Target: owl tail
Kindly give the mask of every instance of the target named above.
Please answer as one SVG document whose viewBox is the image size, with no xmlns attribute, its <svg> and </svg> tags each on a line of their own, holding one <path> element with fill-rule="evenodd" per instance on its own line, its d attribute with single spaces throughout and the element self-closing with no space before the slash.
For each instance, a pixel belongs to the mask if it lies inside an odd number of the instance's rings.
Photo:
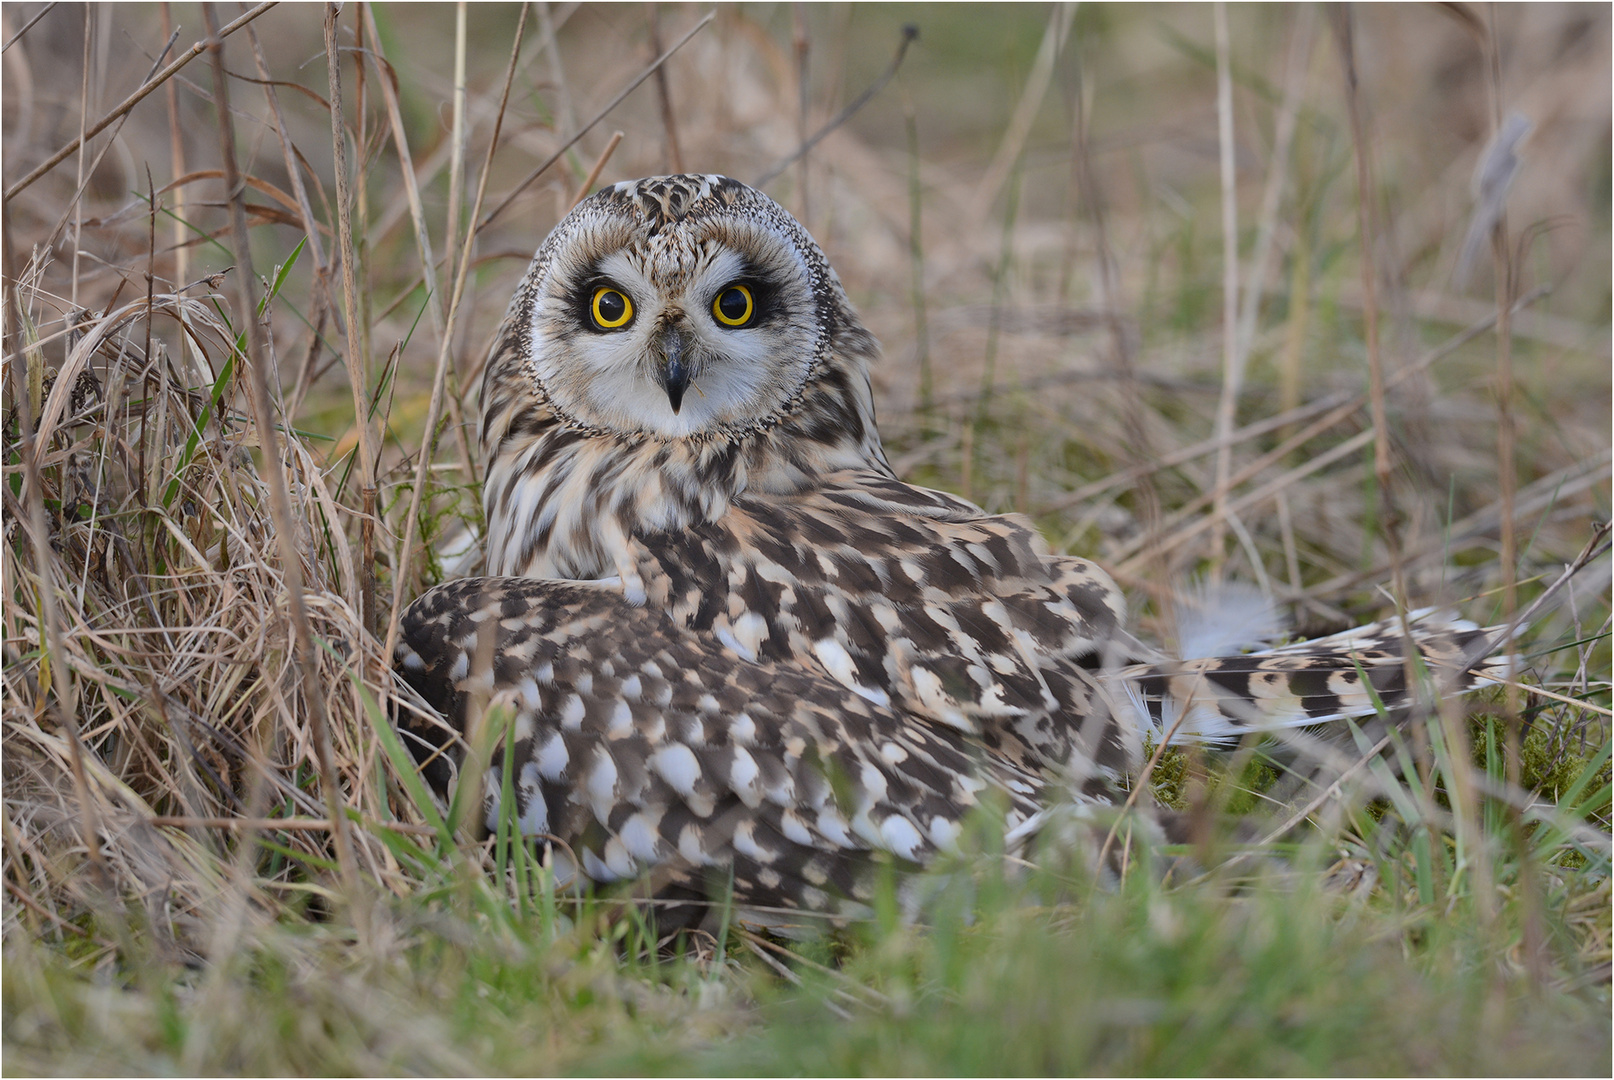
<svg viewBox="0 0 1614 1080">
<path fill-rule="evenodd" d="M 1251 732 L 1283 730 L 1432 706 L 1436 699 L 1495 684 L 1520 667 L 1517 656 L 1496 651 L 1505 645 L 1503 627 L 1481 628 L 1448 612 L 1426 609 L 1408 614 L 1405 629 L 1400 619 L 1386 620 L 1327 637 L 1249 653 L 1205 659 L 1132 665 L 1108 670 L 1103 674 L 1117 709 L 1129 711 L 1140 734 L 1175 744 L 1232 742 Z M 1410 663 L 1405 643 L 1412 642 Z"/>
</svg>

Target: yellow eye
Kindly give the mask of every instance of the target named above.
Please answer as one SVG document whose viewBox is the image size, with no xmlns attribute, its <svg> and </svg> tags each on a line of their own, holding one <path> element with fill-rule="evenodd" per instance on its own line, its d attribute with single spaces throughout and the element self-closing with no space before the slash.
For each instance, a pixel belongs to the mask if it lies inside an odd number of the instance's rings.
<svg viewBox="0 0 1614 1080">
<path fill-rule="evenodd" d="M 613 287 L 603 286 L 595 290 L 591 304 L 591 313 L 596 325 L 603 329 L 616 329 L 624 326 L 632 319 L 634 310 L 631 302 L 625 294 Z"/>
<path fill-rule="evenodd" d="M 720 324 L 731 327 L 741 327 L 750 322 L 755 311 L 752 293 L 748 287 L 742 284 L 732 284 L 719 292 L 713 302 L 712 308 L 713 314 Z"/>
</svg>

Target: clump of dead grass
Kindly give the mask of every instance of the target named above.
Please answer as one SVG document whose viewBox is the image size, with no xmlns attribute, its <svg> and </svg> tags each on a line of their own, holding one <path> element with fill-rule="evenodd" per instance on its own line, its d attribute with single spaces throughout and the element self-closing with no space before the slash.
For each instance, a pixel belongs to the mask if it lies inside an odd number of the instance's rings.
<svg viewBox="0 0 1614 1080">
<path fill-rule="evenodd" d="M 221 825 L 271 816 L 321 820 L 327 813 L 311 778 L 320 772 L 310 721 L 316 698 L 328 712 L 346 804 L 361 817 L 392 818 L 361 694 L 379 695 L 385 674 L 380 643 L 358 625 L 350 509 L 339 504 L 319 460 L 296 434 L 285 440 L 284 466 L 294 494 L 304 596 L 319 649 L 311 681 L 295 658 L 284 569 L 275 555 L 268 491 L 252 456 L 258 437 L 241 404 L 235 333 L 221 304 L 204 294 L 157 293 L 102 314 L 82 313 L 68 333 L 41 336 L 31 324 L 15 374 L 39 391 L 36 429 L 22 390 L 9 413 L 7 449 L 19 480 L 5 492 L 11 541 L 5 549 L 8 849 L 15 885 L 38 899 L 72 895 L 100 859 L 125 899 L 163 908 L 163 922 L 195 928 L 218 914 Z M 326 853 L 322 831 L 280 833 L 292 853 Z M 184 353 L 145 333 L 147 320 L 178 327 Z M 356 847 L 366 874 L 381 875 L 386 867 L 373 843 Z M 47 298 L 25 285 L 18 293 L 35 312 Z M 95 852 L 86 846 L 90 824 L 98 827 Z M 66 782 L 81 768 L 86 792 Z M 46 268 L 39 264 L 25 280 L 36 283 Z"/>
</svg>

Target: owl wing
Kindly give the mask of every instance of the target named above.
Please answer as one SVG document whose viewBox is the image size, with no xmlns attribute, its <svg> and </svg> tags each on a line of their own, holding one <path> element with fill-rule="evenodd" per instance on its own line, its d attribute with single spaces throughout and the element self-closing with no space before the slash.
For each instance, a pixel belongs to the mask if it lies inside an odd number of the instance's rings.
<svg viewBox="0 0 1614 1080">
<path fill-rule="evenodd" d="M 734 898 L 744 905 L 822 909 L 869 900 L 870 867 L 880 854 L 922 864 L 955 840 L 964 816 L 995 792 L 1008 809 L 1010 828 L 1036 813 L 1037 781 L 957 732 L 920 723 L 797 664 L 748 661 L 714 637 L 679 626 L 654 607 L 633 607 L 609 584 L 517 578 L 470 578 L 434 588 L 410 606 L 402 618 L 397 670 L 474 746 L 488 717 L 503 714 L 513 726 L 512 784 L 521 831 L 558 837 L 576 856 L 557 855 L 558 875 L 606 882 L 637 877 L 652 869 L 708 895 L 720 895 L 732 870 Z M 498 825 L 501 749 L 493 754 L 484 784 L 487 828 Z M 421 757 L 433 757 L 443 737 L 417 725 Z M 433 784 L 446 787 L 445 761 L 438 756 Z"/>
<path fill-rule="evenodd" d="M 795 496 L 739 497 L 720 520 L 677 532 L 638 536 L 639 568 L 654 603 L 692 631 L 710 632 L 742 656 L 764 663 L 801 665 L 878 705 L 968 734 L 1026 771 L 1058 774 L 1080 794 L 1101 799 L 1120 776 L 1137 768 L 1146 736 L 1159 740 L 1177 724 L 1174 741 L 1228 741 L 1251 731 L 1307 726 L 1409 706 L 1400 622 L 1374 624 L 1340 635 L 1261 652 L 1182 662 L 1166 661 L 1134 640 L 1124 629 L 1122 595 L 1107 574 L 1086 560 L 1051 555 L 1029 521 L 1016 516 L 987 516 L 967 502 L 868 471 L 828 474 L 820 488 Z M 1493 678 L 1503 657 L 1466 669 L 1461 658 L 1485 652 L 1487 631 L 1448 616 L 1425 612 L 1412 617 L 1412 644 L 1423 663 L 1449 670 L 1444 692 L 1464 692 Z"/>
<path fill-rule="evenodd" d="M 1085 560 L 1053 557 L 1027 519 L 987 516 L 967 502 L 870 472 L 848 471 L 825 476 L 821 487 L 795 496 L 741 496 L 718 521 L 636 537 L 639 570 L 652 605 L 666 610 L 675 623 L 715 637 L 749 660 L 806 667 L 875 705 L 965 733 L 1027 770 L 1072 769 L 1099 784 L 1127 769 L 1142 741 L 1115 729 L 1096 674 L 1117 635 L 1124 608 L 1120 592 L 1104 572 Z"/>
<path fill-rule="evenodd" d="M 1346 719 L 1403 711 L 1417 703 L 1416 687 L 1409 693 L 1407 654 L 1410 640 L 1414 670 L 1427 670 L 1435 693 L 1444 696 L 1494 684 L 1517 659 L 1505 653 L 1493 653 L 1502 633 L 1499 627 L 1483 628 L 1445 612 L 1426 610 L 1410 613 L 1405 630 L 1399 619 L 1365 625 L 1340 634 L 1246 654 L 1201 660 L 1131 665 L 1103 673 L 1114 699 L 1127 702 L 1136 722 L 1158 739 L 1174 729 L 1173 742 L 1225 742 L 1251 731 L 1307 727 Z"/>
</svg>

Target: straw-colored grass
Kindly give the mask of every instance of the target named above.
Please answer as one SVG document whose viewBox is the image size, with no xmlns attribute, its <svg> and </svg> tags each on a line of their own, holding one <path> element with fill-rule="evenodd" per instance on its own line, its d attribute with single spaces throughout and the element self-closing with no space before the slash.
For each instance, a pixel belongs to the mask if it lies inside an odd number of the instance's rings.
<svg viewBox="0 0 1614 1080">
<path fill-rule="evenodd" d="M 1608 1072 L 1610 559 L 1599 526 L 1610 518 L 1609 14 L 1606 8 L 721 7 L 644 6 L 191 8 L 14 4 L 4 8 L 4 1019 L 8 1072 Z M 475 390 L 489 339 L 534 247 L 583 191 L 674 164 L 766 184 L 820 241 L 887 355 L 875 375 L 883 432 L 899 473 L 1036 519 L 1051 543 L 1113 568 L 1145 633 L 1170 644 L 1174 600 L 1195 576 L 1251 581 L 1313 632 L 1432 603 L 1498 623 L 1532 608 L 1512 685 L 1298 761 L 1259 744 L 1222 758 L 1166 751 L 1147 783 L 1206 824 L 1211 871 L 1195 878 L 1165 852 L 1099 888 L 1050 839 L 1025 866 L 980 849 L 943 875 L 919 926 L 883 918 L 822 941 L 785 945 L 738 925 L 658 951 L 634 904 L 559 898 L 521 845 L 469 845 L 421 790 L 384 717 L 396 706 L 386 656 L 400 605 L 446 575 L 475 572 L 479 504 Z M 1533 121 L 1505 202 L 1469 185 L 1488 143 L 1515 110 Z M 1266 842 L 1235 852 L 1216 826 L 1225 811 Z"/>
</svg>

